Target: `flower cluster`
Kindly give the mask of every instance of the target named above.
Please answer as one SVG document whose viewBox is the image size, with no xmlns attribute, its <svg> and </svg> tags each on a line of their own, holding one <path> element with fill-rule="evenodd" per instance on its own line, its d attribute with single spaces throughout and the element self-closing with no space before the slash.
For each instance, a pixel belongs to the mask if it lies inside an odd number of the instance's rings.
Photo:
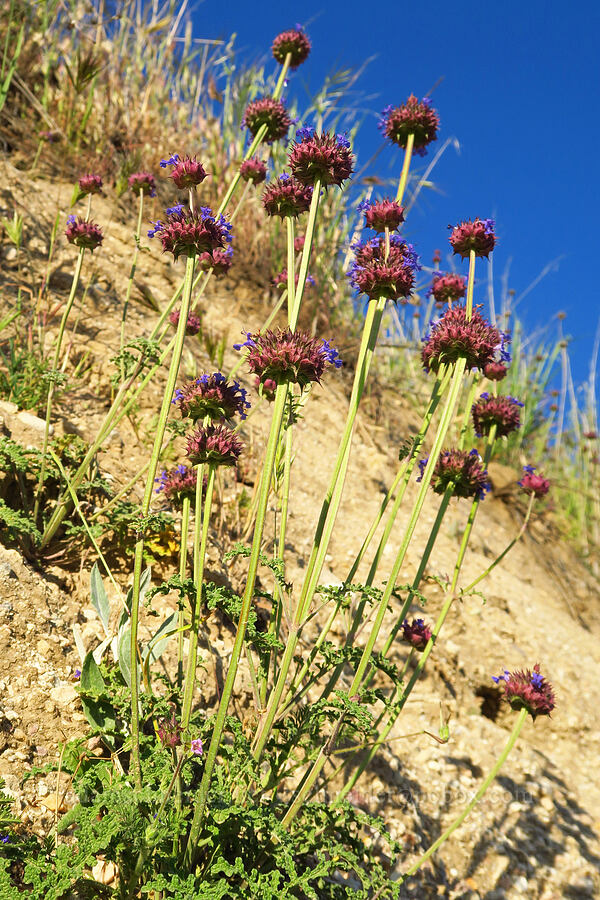
<svg viewBox="0 0 600 900">
<path fill-rule="evenodd" d="M 500 437 L 508 435 L 520 427 L 520 410 L 525 404 L 510 396 L 494 396 L 484 391 L 472 407 L 472 415 L 475 432 L 479 437 L 489 434 L 492 426 L 496 424 L 496 435 Z"/>
<path fill-rule="evenodd" d="M 192 211 L 179 204 L 174 207 L 166 210 L 166 220 L 153 223 L 153 228 L 148 231 L 148 237 L 153 237 L 158 234 L 160 238 L 164 252 L 172 252 L 175 260 L 181 255 L 191 256 L 204 253 L 211 253 L 217 248 L 221 248 L 231 240 L 231 224 L 221 215 L 216 219 L 209 207 L 203 207 L 198 211 Z"/>
<path fill-rule="evenodd" d="M 128 178 L 128 185 L 130 190 L 136 194 L 145 194 L 151 197 L 156 197 L 156 184 L 153 174 L 146 172 L 138 172 L 131 174 Z"/>
<path fill-rule="evenodd" d="M 405 620 L 402 625 L 403 633 L 403 640 L 411 645 L 416 650 L 420 652 L 424 650 L 432 636 L 432 632 L 430 627 L 426 625 L 423 619 L 413 619 L 412 624 Z"/>
<path fill-rule="evenodd" d="M 169 174 L 175 185 L 180 189 L 188 189 L 202 183 L 207 176 L 207 173 L 201 163 L 197 161 L 196 157 L 191 157 L 187 155 L 182 158 L 177 154 L 173 154 L 170 158 L 161 160 L 160 163 L 161 168 L 171 167 L 171 171 Z"/>
<path fill-rule="evenodd" d="M 355 259 L 348 273 L 352 286 L 372 299 L 383 297 L 394 301 L 407 299 L 414 286 L 415 272 L 420 268 L 417 255 L 412 246 L 404 241 L 397 235 L 391 235 L 389 242 L 389 251 L 386 256 L 386 243 L 383 237 L 374 238 L 366 243 L 354 245 Z"/>
<path fill-rule="evenodd" d="M 454 273 L 443 273 L 437 272 L 434 273 L 431 287 L 428 293 L 434 298 L 437 304 L 450 304 L 464 297 L 466 293 L 467 286 L 467 282 L 464 276 Z"/>
<path fill-rule="evenodd" d="M 262 203 L 268 215 L 272 216 L 277 215 L 283 218 L 287 216 L 295 217 L 309 210 L 313 191 L 312 187 L 304 184 L 284 173 L 265 187 L 262 197 Z"/>
<path fill-rule="evenodd" d="M 518 483 L 525 493 L 532 494 L 538 499 L 544 496 L 549 492 L 550 486 L 550 481 L 542 476 L 535 473 L 536 466 L 527 465 L 523 467 L 524 472 L 521 479 Z"/>
<path fill-rule="evenodd" d="M 555 695 L 551 684 L 541 675 L 539 664 L 535 664 L 532 670 L 518 670 L 512 673 L 505 669 L 500 676 L 492 676 L 492 680 L 504 688 L 504 695 L 514 710 L 526 709 L 533 719 L 540 715 L 550 715 L 555 706 Z"/>
<path fill-rule="evenodd" d="M 238 413 L 242 419 L 246 418 L 246 411 L 250 406 L 247 397 L 247 392 L 237 381 L 229 382 L 225 376 L 218 372 L 210 375 L 205 374 L 176 391 L 172 403 L 178 403 L 182 417 L 188 417 L 195 421 L 202 418 L 208 417 L 212 420 L 231 419 Z"/>
<path fill-rule="evenodd" d="M 320 340 L 302 331 L 293 331 L 289 329 L 268 330 L 263 333 L 248 334 L 245 342 L 233 346 L 237 350 L 247 347 L 247 361 L 251 372 L 258 376 L 262 386 L 269 381 L 279 384 L 284 383 L 298 383 L 302 389 L 311 382 L 320 382 L 326 365 L 330 364 L 338 368 L 343 364 L 336 349 L 326 340 Z"/>
<path fill-rule="evenodd" d="M 462 306 L 455 306 L 447 309 L 439 320 L 431 322 L 430 328 L 425 337 L 421 355 L 424 368 L 429 371 L 437 372 L 441 364 L 453 363 L 463 356 L 466 360 L 466 369 L 484 369 L 487 364 L 494 361 L 497 352 L 508 356 L 505 346 L 508 342 L 509 338 L 485 320 L 478 310 L 474 309 L 469 320 L 466 316 L 466 308 Z"/>
<path fill-rule="evenodd" d="M 185 332 L 189 337 L 199 333 L 201 329 L 201 318 L 190 312 L 188 315 Z M 172 311 L 169 316 L 169 320 L 172 325 L 176 327 L 178 326 L 180 318 L 180 309 L 178 308 Z"/>
<path fill-rule="evenodd" d="M 163 493 L 165 497 L 169 502 L 180 505 L 185 497 L 194 498 L 196 487 L 196 474 L 194 470 L 182 464 L 181 464 L 169 470 L 163 470 L 155 481 L 159 485 L 156 489 L 156 493 Z"/>
<path fill-rule="evenodd" d="M 92 221 L 88 221 L 74 215 L 69 215 L 67 219 L 67 226 L 65 230 L 65 236 L 69 242 L 81 248 L 88 249 L 92 251 L 102 244 L 103 236 L 101 228 Z"/>
<path fill-rule="evenodd" d="M 296 253 L 302 252 L 305 242 L 305 238 L 302 234 L 294 238 L 294 249 Z"/>
<path fill-rule="evenodd" d="M 218 278 L 227 274 L 231 267 L 233 260 L 233 248 L 230 246 L 224 249 L 220 248 L 216 248 L 210 252 L 201 253 L 198 258 L 197 263 L 200 270 L 205 271 L 212 270 L 214 276 Z"/>
<path fill-rule="evenodd" d="M 272 52 L 276 61 L 283 65 L 288 54 L 290 55 L 290 60 L 289 65 L 291 69 L 295 69 L 307 59 L 311 49 L 311 42 L 300 25 L 294 29 L 286 30 L 278 35 L 274 40 L 272 46 Z"/>
<path fill-rule="evenodd" d="M 328 132 L 318 135 L 310 127 L 298 130 L 288 157 L 289 165 L 293 174 L 301 183 L 313 185 L 318 179 L 323 186 L 335 184 L 339 186 L 352 174 L 354 167 L 354 157 L 350 149 L 350 143 L 345 135 L 335 135 Z"/>
<path fill-rule="evenodd" d="M 389 106 L 383 111 L 379 127 L 388 139 L 399 146 L 405 148 L 410 134 L 414 134 L 414 150 L 421 155 L 425 155 L 427 145 L 437 139 L 437 133 L 440 123 L 439 117 L 436 110 L 432 108 L 430 99 L 426 97 L 419 101 L 414 95 L 410 95 L 405 103 L 397 107 Z"/>
<path fill-rule="evenodd" d="M 483 371 L 485 377 L 492 381 L 497 382 L 503 380 L 506 375 L 508 370 L 506 364 L 500 361 L 493 360 L 485 365 Z"/>
<path fill-rule="evenodd" d="M 396 202 L 386 198 L 375 202 L 367 201 L 363 201 L 357 208 L 365 214 L 365 226 L 379 233 L 383 233 L 387 228 L 391 231 L 397 230 L 402 222 L 404 222 L 404 208 Z"/>
<path fill-rule="evenodd" d="M 477 218 L 473 221 L 469 220 L 462 222 L 455 226 L 449 226 L 452 230 L 449 240 L 455 254 L 459 254 L 463 258 L 468 258 L 472 249 L 477 257 L 487 257 L 493 250 L 496 243 L 496 237 L 494 231 L 495 223 L 493 219 L 482 219 Z"/>
<path fill-rule="evenodd" d="M 158 725 L 158 736 L 162 745 L 167 748 L 172 749 L 178 746 L 181 742 L 181 729 L 176 718 L 175 710 L 173 710 L 171 716 L 159 720 Z M 195 483 L 195 475 L 194 480 Z"/>
<path fill-rule="evenodd" d="M 99 175 L 93 174 L 87 174 L 79 178 L 78 183 L 81 193 L 85 195 L 102 193 L 101 192 L 103 184 L 102 179 Z"/>
<path fill-rule="evenodd" d="M 254 185 L 261 183 L 266 179 L 267 171 L 267 167 L 265 163 L 257 157 L 253 157 L 241 163 L 240 170 L 240 176 L 246 181 L 251 181 Z"/>
<path fill-rule="evenodd" d="M 247 107 L 244 114 L 242 123 L 249 131 L 254 138 L 262 126 L 266 126 L 266 131 L 263 140 L 269 143 L 285 138 L 292 123 L 285 106 L 279 101 L 267 97 L 251 102 Z"/>
<path fill-rule="evenodd" d="M 272 282 L 277 288 L 287 288 L 287 281 L 288 277 L 287 268 L 285 268 L 273 277 Z M 315 279 L 309 274 L 307 274 L 305 286 L 306 287 L 315 285 Z M 295 272 L 295 284 L 298 285 L 299 276 L 299 272 Z"/>
<path fill-rule="evenodd" d="M 206 426 L 199 426 L 188 438 L 186 452 L 188 457 L 193 465 L 199 465 L 205 463 L 215 466 L 234 466 L 243 450 L 243 444 L 233 430 L 224 425 L 210 424 Z"/>
<path fill-rule="evenodd" d="M 435 493 L 444 494 L 447 488 L 452 485 L 454 489 L 453 496 L 461 498 L 471 498 L 484 499 L 486 492 L 490 490 L 487 471 L 483 467 L 482 462 L 477 450 L 466 451 L 453 449 L 442 451 L 435 465 L 431 485 Z M 416 480 L 421 482 L 429 458 L 419 461 L 420 475 Z"/>
</svg>

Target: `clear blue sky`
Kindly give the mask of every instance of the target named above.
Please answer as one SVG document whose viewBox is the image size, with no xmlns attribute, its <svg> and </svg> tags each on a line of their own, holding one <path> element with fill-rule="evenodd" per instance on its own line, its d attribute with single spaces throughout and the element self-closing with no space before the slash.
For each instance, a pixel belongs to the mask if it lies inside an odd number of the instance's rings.
<svg viewBox="0 0 600 900">
<path fill-rule="evenodd" d="M 362 66 L 366 59 L 373 56 L 357 85 L 370 98 L 355 149 L 362 165 L 382 142 L 376 127 L 379 111 L 388 104 L 400 104 L 411 92 L 423 97 L 442 78 L 432 97 L 442 119 L 439 140 L 456 135 L 461 145 L 460 155 L 450 148 L 435 170 L 435 181 L 443 193 L 428 192 L 410 216 L 410 236 L 426 263 L 437 246 L 447 252 L 447 224 L 475 216 L 496 218 L 499 242 L 494 253 L 494 271 L 498 280 L 510 259 L 510 285 L 520 294 L 547 264 L 560 257 L 560 263 L 521 304 L 518 311 L 531 328 L 550 319 L 560 310 L 566 311 L 565 331 L 572 336 L 571 355 L 577 380 L 587 377 L 594 334 L 600 314 L 600 298 L 594 272 L 600 241 L 593 212 L 599 203 L 597 164 L 600 144 L 600 68 L 598 46 L 600 7 L 589 0 L 582 0 L 569 8 L 556 0 L 506 0 L 502 3 L 446 2 L 403 3 L 387 0 L 376 4 L 345 0 L 285 2 L 277 6 L 264 0 L 221 3 L 208 0 L 194 7 L 195 36 L 206 38 L 228 37 L 235 31 L 238 51 L 251 61 L 267 54 L 276 33 L 301 22 L 314 44 L 310 58 L 291 77 L 287 95 L 304 99 L 333 68 Z M 400 151 L 387 146 L 376 161 L 373 172 L 385 178 L 400 170 Z"/>
</svg>

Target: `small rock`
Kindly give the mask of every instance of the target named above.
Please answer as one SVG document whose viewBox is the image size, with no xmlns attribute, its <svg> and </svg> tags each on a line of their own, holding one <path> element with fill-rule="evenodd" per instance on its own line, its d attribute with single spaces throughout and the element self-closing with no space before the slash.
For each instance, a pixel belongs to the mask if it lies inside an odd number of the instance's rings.
<svg viewBox="0 0 600 900">
<path fill-rule="evenodd" d="M 0 413 L 8 414 L 9 415 L 13 415 L 17 413 L 19 408 L 18 405 L 12 402 L 4 400 L 0 400 Z"/>
<path fill-rule="evenodd" d="M 60 685 L 52 689 L 49 696 L 60 706 L 64 706 L 73 702 L 77 698 L 77 693 L 73 685 L 69 684 L 63 684 L 65 685 Z"/>
<path fill-rule="evenodd" d="M 16 418 L 26 427 L 39 432 L 44 433 L 46 425 L 45 421 L 37 416 L 25 411 L 22 411 L 17 414 Z M 49 434 L 53 434 L 54 430 L 54 426 L 50 424 Z"/>
</svg>

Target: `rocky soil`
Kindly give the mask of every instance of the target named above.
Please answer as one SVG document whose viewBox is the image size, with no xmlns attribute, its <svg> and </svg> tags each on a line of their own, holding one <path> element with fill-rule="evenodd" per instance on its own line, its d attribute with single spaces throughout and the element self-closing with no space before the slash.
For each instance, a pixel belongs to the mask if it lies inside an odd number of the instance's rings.
<svg viewBox="0 0 600 900">
<path fill-rule="evenodd" d="M 455 604 L 429 665 L 385 748 L 353 793 L 351 801 L 382 817 L 407 850 L 403 868 L 422 853 L 467 803 L 499 755 L 514 722 L 514 714 L 500 702 L 490 676 L 505 668 L 531 667 L 538 660 L 555 687 L 558 705 L 551 719 L 528 721 L 499 778 L 467 821 L 405 892 L 407 897 L 485 898 L 590 898 L 600 896 L 600 789 L 596 773 L 600 734 L 600 609 L 598 585 L 559 534 L 551 515 L 534 513 L 530 528 L 502 564 L 479 586 L 484 596 L 474 594 Z M 0 773 L 23 821 L 41 833 L 75 800 L 66 777 L 31 773 L 59 755 L 62 742 L 87 730 L 75 687 L 79 659 L 72 630 L 77 624 L 88 647 L 101 639 L 101 626 L 90 604 L 89 573 L 95 557 L 88 551 L 78 563 L 58 557 L 37 565 L 26 561 L 17 550 L 0 546 Z M 94 199 L 95 217 L 108 231 L 103 247 L 93 255 L 93 273 L 74 340 L 74 355 L 89 350 L 91 367 L 57 408 L 55 428 L 91 439 L 108 405 L 109 358 L 118 346 L 119 311 L 130 263 L 131 229 L 107 199 Z M 380 384 L 359 419 L 343 503 L 323 578 L 324 583 L 342 582 L 397 467 L 398 446 L 416 422 L 413 401 Z M 323 387 L 314 391 L 296 433 L 287 562 L 290 581 L 299 583 L 344 418 L 351 377 L 330 372 Z M 4 289 L 11 296 L 10 283 L 25 283 L 43 267 L 47 237 L 57 208 L 66 216 L 71 185 L 27 179 L 5 162 L 0 195 L 0 215 L 11 214 L 14 203 L 27 212 L 24 243 L 30 261 L 18 269 L 6 239 L 0 248 Z M 518 531 L 526 509 L 515 485 L 519 474 L 496 464 L 490 469 L 495 489 L 481 506 L 462 577 L 464 586 L 482 572 Z M 206 331 L 232 345 L 243 328 L 261 325 L 272 301 L 250 269 L 240 266 L 227 281 L 212 283 L 204 303 Z M 148 435 L 160 396 L 160 384 L 144 393 L 135 421 L 119 424 L 99 462 L 117 489 L 141 467 L 148 454 Z M 181 272 L 153 252 L 142 254 L 128 331 L 147 335 L 157 316 L 142 299 L 151 295 L 164 305 Z M 454 501 L 431 559 L 423 591 L 428 600 L 422 615 L 433 621 L 442 601 L 437 580 L 452 572 L 469 503 Z M 222 489 L 222 521 L 211 537 L 210 569 L 222 574 L 222 551 L 242 486 L 226 481 Z M 4 402 L 0 406 L 3 432 L 28 445 L 41 446 L 40 421 Z M 49 277 L 53 296 L 66 296 L 75 252 L 61 240 Z M 409 581 L 437 509 L 433 495 L 414 537 L 401 581 Z M 268 411 L 264 403 L 242 430 L 249 449 L 248 471 L 264 440 Z M 187 374 L 215 369 L 202 345 L 191 342 L 184 362 Z M 228 632 L 215 620 L 204 651 L 216 660 L 227 656 Z M 450 740 L 442 746 L 424 732 L 437 734 L 441 712 L 450 722 Z M 171 573 L 174 561 L 167 556 L 154 569 L 153 580 Z M 131 566 L 116 559 L 116 575 L 125 587 Z M 236 703 L 251 705 L 249 689 L 242 679 Z M 205 702 L 215 688 L 209 673 L 200 689 Z M 399 536 L 385 553 L 382 574 L 391 564 Z M 160 615 L 175 607 L 168 596 L 157 604 Z M 407 658 L 402 644 L 393 651 L 397 663 Z M 228 349 L 224 368 L 236 359 Z M 395 533 L 402 534 L 402 515 Z"/>
</svg>

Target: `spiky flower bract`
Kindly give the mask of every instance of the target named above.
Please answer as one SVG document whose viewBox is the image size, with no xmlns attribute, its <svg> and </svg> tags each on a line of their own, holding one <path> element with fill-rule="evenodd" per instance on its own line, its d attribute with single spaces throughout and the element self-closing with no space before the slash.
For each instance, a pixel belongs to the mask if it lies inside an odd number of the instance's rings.
<svg viewBox="0 0 600 900">
<path fill-rule="evenodd" d="M 496 237 L 494 231 L 495 223 L 493 219 L 482 219 L 477 218 L 473 220 L 466 220 L 455 226 L 448 226 L 452 229 L 449 241 L 455 254 L 459 254 L 463 258 L 469 257 L 471 250 L 475 251 L 475 256 L 487 258 L 494 248 L 496 243 Z"/>
<path fill-rule="evenodd" d="M 536 466 L 526 465 L 523 468 L 523 475 L 521 479 L 518 483 L 525 493 L 532 494 L 538 499 L 544 496 L 549 492 L 550 486 L 550 481 L 539 474 L 535 472 Z"/>
<path fill-rule="evenodd" d="M 328 363 L 338 368 L 343 364 L 337 352 L 328 341 L 321 340 L 301 331 L 292 331 L 288 329 L 267 330 L 263 333 L 248 334 L 245 342 L 234 345 L 234 349 L 248 348 L 246 359 L 252 373 L 258 375 L 262 385 L 271 380 L 277 384 L 286 383 L 297 383 L 302 388 L 313 382 L 319 382 Z"/>
<path fill-rule="evenodd" d="M 304 247 L 305 241 L 305 235 L 300 235 L 294 238 L 294 249 L 297 254 L 302 251 Z"/>
<path fill-rule="evenodd" d="M 441 304 L 450 304 L 461 299 L 465 296 L 467 288 L 467 281 L 465 277 L 456 273 L 447 273 L 435 272 L 433 276 L 431 287 L 429 291 L 429 295 L 434 297 L 436 303 Z"/>
<path fill-rule="evenodd" d="M 427 145 L 437 139 L 437 134 L 440 124 L 438 113 L 431 105 L 430 99 L 426 97 L 419 101 L 416 96 L 410 95 L 406 102 L 398 107 L 388 106 L 383 112 L 379 123 L 379 127 L 388 139 L 402 148 L 406 147 L 409 134 L 414 134 L 414 150 L 421 155 L 425 154 Z"/>
<path fill-rule="evenodd" d="M 163 493 L 166 499 L 170 502 L 176 505 L 180 505 L 185 497 L 192 499 L 195 495 L 196 487 L 196 473 L 189 467 L 181 464 L 169 470 L 163 470 L 155 481 L 159 485 L 156 489 L 156 493 Z"/>
<path fill-rule="evenodd" d="M 161 168 L 171 167 L 170 177 L 179 189 L 188 189 L 202 183 L 208 174 L 201 163 L 197 161 L 196 157 L 191 157 L 188 155 L 181 157 L 177 154 L 173 154 L 169 159 L 161 160 L 160 164 Z"/>
<path fill-rule="evenodd" d="M 495 359 L 496 352 L 508 341 L 508 337 L 484 319 L 478 310 L 474 309 L 469 320 L 466 316 L 466 308 L 462 306 L 454 306 L 447 309 L 437 321 L 432 322 L 424 341 L 422 352 L 422 362 L 426 370 L 437 372 L 441 364 L 453 363 L 463 356 L 466 360 L 467 370 L 477 368 L 483 370 L 487 364 Z"/>
<path fill-rule="evenodd" d="M 158 721 L 158 737 L 164 747 L 172 749 L 178 746 L 181 742 L 181 729 L 176 717 L 174 708 L 170 717 L 166 717 Z"/>
<path fill-rule="evenodd" d="M 154 227 L 148 231 L 148 237 L 153 237 L 158 234 L 162 244 L 163 252 L 171 252 L 176 260 L 181 255 L 191 256 L 213 251 L 217 248 L 221 248 L 231 240 L 231 225 L 222 214 L 216 220 L 210 208 L 206 207 L 193 211 L 179 204 L 174 207 L 166 210 L 166 220 L 153 223 Z"/>
<path fill-rule="evenodd" d="M 216 425 L 210 424 L 206 426 L 199 426 L 188 438 L 186 453 L 193 465 L 198 465 L 206 463 L 216 466 L 235 466 L 244 446 L 234 431 L 225 425 Z"/>
<path fill-rule="evenodd" d="M 272 44 L 272 52 L 276 61 L 283 65 L 288 54 L 290 54 L 289 68 L 295 69 L 307 59 L 311 49 L 311 42 L 302 27 L 298 26 L 294 29 L 289 29 L 277 35 Z"/>
<path fill-rule="evenodd" d="M 128 178 L 128 184 L 129 188 L 133 193 L 138 194 L 142 193 L 151 197 L 156 197 L 156 184 L 154 176 L 148 172 L 137 172 L 132 174 Z"/>
<path fill-rule="evenodd" d="M 386 257 L 386 243 L 383 237 L 374 238 L 366 243 L 354 245 L 354 261 L 348 273 L 351 285 L 372 299 L 383 297 L 395 301 L 407 299 L 412 291 L 415 280 L 415 272 L 420 268 L 417 255 L 412 246 L 404 241 L 397 235 L 391 235 L 389 243 L 389 252 Z"/>
<path fill-rule="evenodd" d="M 208 417 L 213 420 L 229 419 L 237 415 L 244 419 L 250 406 L 245 389 L 236 381 L 231 382 L 220 372 L 212 374 L 204 374 L 175 392 L 173 402 L 178 404 L 182 417 L 188 417 L 195 421 L 202 418 Z"/>
<path fill-rule="evenodd" d="M 416 650 L 420 652 L 424 650 L 432 636 L 432 631 L 430 627 L 426 625 L 423 619 L 417 618 L 410 623 L 405 619 L 402 625 L 403 633 L 403 640 L 411 645 Z"/>
<path fill-rule="evenodd" d="M 317 134 L 310 128 L 305 128 L 298 131 L 288 157 L 289 166 L 296 179 L 304 184 L 311 185 L 318 179 L 323 186 L 334 185 L 340 186 L 352 174 L 354 167 L 354 157 L 350 149 L 350 142 L 344 135 L 328 133 Z"/>
<path fill-rule="evenodd" d="M 494 360 L 485 365 L 483 371 L 485 377 L 492 381 L 499 382 L 505 378 L 508 371 L 507 366 L 502 362 Z"/>
<path fill-rule="evenodd" d="M 503 687 L 505 697 L 514 710 L 526 709 L 534 720 L 541 715 L 550 715 L 555 706 L 555 697 L 553 687 L 540 672 L 540 664 L 535 664 L 532 670 L 528 669 L 511 672 L 505 669 L 500 676 L 492 676 L 492 680 Z"/>
<path fill-rule="evenodd" d="M 265 97 L 250 103 L 245 110 L 243 118 L 243 124 L 249 131 L 254 138 L 262 126 L 266 125 L 266 131 L 263 141 L 270 143 L 285 138 L 292 123 L 284 104 L 269 97 Z"/>
<path fill-rule="evenodd" d="M 92 251 L 102 244 L 103 238 L 103 234 L 101 228 L 91 220 L 87 221 L 78 216 L 73 215 L 69 215 L 67 219 L 67 226 L 65 230 L 65 236 L 69 242 L 79 247 Z"/>
<path fill-rule="evenodd" d="M 431 486 L 435 493 L 443 494 L 450 484 L 454 487 L 453 496 L 460 498 L 471 498 L 484 499 L 486 492 L 490 490 L 487 471 L 483 467 L 482 462 L 477 450 L 466 451 L 453 449 L 442 451 L 435 465 L 431 482 Z M 421 482 L 428 459 L 419 461 L 420 475 L 416 480 Z"/>
<path fill-rule="evenodd" d="M 201 321 L 200 317 L 190 312 L 187 319 L 185 333 L 189 336 L 197 335 L 201 329 Z M 172 311 L 169 316 L 169 320 L 172 325 L 176 327 L 179 323 L 180 315 L 180 309 L 178 308 Z"/>
<path fill-rule="evenodd" d="M 404 208 L 395 201 L 387 198 L 377 201 L 363 201 L 357 208 L 365 214 L 365 226 L 379 233 L 384 233 L 387 227 L 391 232 L 397 230 L 402 222 L 404 222 Z"/>
<path fill-rule="evenodd" d="M 272 181 L 265 187 L 262 197 L 262 203 L 268 215 L 272 216 L 277 215 L 283 218 L 287 216 L 296 217 L 309 210 L 313 191 L 312 186 L 304 184 L 284 173 Z"/>
<path fill-rule="evenodd" d="M 86 195 L 91 194 L 97 194 L 101 192 L 103 184 L 102 179 L 99 175 L 93 174 L 87 174 L 80 177 L 78 181 L 79 188 L 82 194 Z"/>
<path fill-rule="evenodd" d="M 287 268 L 285 268 L 273 277 L 272 281 L 275 286 L 283 289 L 287 288 L 287 281 L 288 277 Z M 305 288 L 315 285 L 315 280 L 311 274 L 307 274 L 305 285 Z M 298 285 L 299 277 L 299 272 L 295 272 L 295 284 Z"/>
<path fill-rule="evenodd" d="M 265 163 L 257 157 L 253 157 L 241 163 L 240 170 L 240 176 L 246 181 L 250 181 L 254 184 L 258 184 L 265 181 L 267 173 L 267 167 Z"/>
<path fill-rule="evenodd" d="M 479 437 L 489 434 L 492 426 L 496 425 L 496 437 L 506 436 L 520 427 L 520 410 L 525 404 L 510 396 L 494 396 L 484 391 L 472 407 L 472 415 L 475 432 Z"/>
<path fill-rule="evenodd" d="M 212 269 L 213 275 L 218 278 L 227 275 L 231 267 L 233 260 L 233 248 L 230 246 L 224 249 L 222 248 L 216 248 L 210 252 L 206 252 L 199 255 L 197 262 L 198 268 L 203 271 L 207 271 Z"/>
</svg>

